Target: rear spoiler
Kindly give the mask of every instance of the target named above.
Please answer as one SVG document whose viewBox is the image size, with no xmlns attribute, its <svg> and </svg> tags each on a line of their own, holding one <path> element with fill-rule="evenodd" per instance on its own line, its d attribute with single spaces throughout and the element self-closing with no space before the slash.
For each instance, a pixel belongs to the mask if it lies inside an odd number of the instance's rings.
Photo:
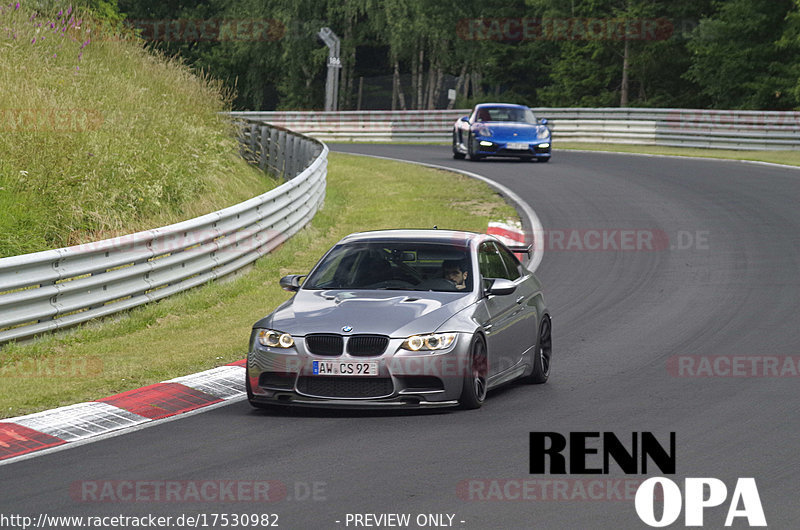
<svg viewBox="0 0 800 530">
<path fill-rule="evenodd" d="M 506 245 L 509 250 L 514 253 L 519 254 L 527 254 L 530 259 L 531 253 L 533 245 L 531 244 L 526 245 L 522 244 L 517 245 Z"/>
</svg>

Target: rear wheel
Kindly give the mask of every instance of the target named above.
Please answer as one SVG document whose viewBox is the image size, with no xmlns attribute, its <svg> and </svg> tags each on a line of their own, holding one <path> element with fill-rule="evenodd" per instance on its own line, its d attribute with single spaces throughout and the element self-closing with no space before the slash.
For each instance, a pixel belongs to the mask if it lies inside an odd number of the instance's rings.
<svg viewBox="0 0 800 530">
<path fill-rule="evenodd" d="M 545 315 L 540 325 L 539 332 L 535 349 L 533 370 L 528 379 L 529 383 L 539 384 L 544 383 L 549 379 L 552 352 L 551 321 L 549 317 Z"/>
<path fill-rule="evenodd" d="M 476 335 L 472 341 L 466 372 L 464 375 L 463 387 L 460 402 L 461 407 L 465 409 L 476 409 L 481 407 L 486 397 L 488 386 L 488 367 L 486 345 L 482 336 Z"/>
</svg>

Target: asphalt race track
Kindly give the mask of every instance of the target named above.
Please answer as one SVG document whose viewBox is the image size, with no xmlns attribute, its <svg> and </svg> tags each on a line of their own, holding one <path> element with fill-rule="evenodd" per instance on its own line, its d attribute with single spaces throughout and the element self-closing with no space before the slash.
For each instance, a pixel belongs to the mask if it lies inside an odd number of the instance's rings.
<svg viewBox="0 0 800 530">
<path fill-rule="evenodd" d="M 722 528 L 737 477 L 754 477 L 769 528 L 797 528 L 800 523 L 800 351 L 800 170 L 734 162 L 555 151 L 551 164 L 496 160 L 477 163 L 453 160 L 448 146 L 333 145 L 333 150 L 364 153 L 450 166 L 479 173 L 514 190 L 534 208 L 544 227 L 544 258 L 538 270 L 553 317 L 553 372 L 546 386 L 511 385 L 492 393 L 482 410 L 417 413 L 303 411 L 254 412 L 245 400 L 120 436 L 0 467 L 0 514 L 125 515 L 277 514 L 280 528 L 356 528 L 346 514 L 410 514 L 413 529 L 419 514 L 451 514 L 453 528 L 644 528 L 631 500 L 621 500 L 614 488 L 647 476 L 625 475 L 612 461 L 608 475 L 529 475 L 529 432 L 612 432 L 629 443 L 632 432 L 650 431 L 666 446 L 671 432 L 676 433 L 676 475 L 667 475 L 682 487 L 684 477 L 716 477 L 727 485 L 728 501 L 704 511 L 706 527 Z M 198 502 L 187 496 L 178 501 L 92 499 L 85 487 L 98 479 L 119 486 L 120 481 L 177 481 L 201 485 L 213 481 L 272 481 L 276 502 Z M 765 372 L 757 356 L 777 360 L 777 369 Z M 547 481 L 555 479 L 563 488 L 558 496 Z M 591 455 L 586 462 L 602 465 L 601 455 Z M 735 519 L 734 528 L 748 527 L 743 517 Z M 648 476 L 664 475 L 655 467 Z M 684 525 L 683 513 L 674 526 Z"/>
</svg>

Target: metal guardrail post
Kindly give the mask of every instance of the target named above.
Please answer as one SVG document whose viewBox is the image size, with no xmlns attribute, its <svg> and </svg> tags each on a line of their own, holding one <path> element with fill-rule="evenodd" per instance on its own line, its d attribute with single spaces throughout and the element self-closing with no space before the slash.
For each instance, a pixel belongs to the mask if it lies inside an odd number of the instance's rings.
<svg viewBox="0 0 800 530">
<path fill-rule="evenodd" d="M 268 154 L 269 144 L 269 132 L 268 127 L 262 125 L 260 128 L 260 148 L 259 167 L 261 171 L 266 171 L 268 163 L 269 153 Z"/>
<path fill-rule="evenodd" d="M 286 134 L 286 151 L 284 151 L 284 155 L 286 158 L 286 168 L 285 175 L 287 180 L 294 178 L 295 174 L 294 140 L 294 134 Z"/>
<path fill-rule="evenodd" d="M 294 166 L 293 176 L 297 174 L 303 162 L 301 155 L 301 143 L 298 137 L 295 137 L 295 141 L 293 145 L 292 154 L 293 158 Z"/>
<path fill-rule="evenodd" d="M 280 130 L 278 137 L 278 146 L 279 158 L 276 165 L 278 175 L 286 175 L 286 151 L 287 139 L 288 133 L 284 130 Z"/>
<path fill-rule="evenodd" d="M 279 130 L 275 128 L 270 128 L 270 145 L 269 166 L 273 174 L 278 175 L 279 173 L 278 165 L 279 155 L 279 146 L 278 144 Z"/>
<path fill-rule="evenodd" d="M 253 123 L 250 127 L 250 131 L 249 136 L 250 154 L 251 160 L 258 161 L 258 151 L 258 125 Z"/>
</svg>

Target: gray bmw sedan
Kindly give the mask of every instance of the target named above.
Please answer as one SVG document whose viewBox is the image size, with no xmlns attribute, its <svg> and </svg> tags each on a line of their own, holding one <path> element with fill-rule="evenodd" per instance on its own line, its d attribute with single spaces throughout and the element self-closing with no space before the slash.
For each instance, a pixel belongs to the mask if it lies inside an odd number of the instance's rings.
<svg viewBox="0 0 800 530">
<path fill-rule="evenodd" d="M 552 351 L 551 322 L 538 278 L 512 253 L 526 251 L 530 248 L 508 247 L 491 235 L 448 230 L 388 230 L 352 234 L 342 239 L 322 257 L 308 275 L 290 275 L 279 280 L 282 287 L 296 294 L 253 326 L 248 352 L 246 384 L 248 399 L 253 406 L 284 405 L 376 408 L 442 407 L 459 405 L 470 410 L 481 406 L 489 389 L 520 378 L 536 384 L 548 381 Z"/>
</svg>

